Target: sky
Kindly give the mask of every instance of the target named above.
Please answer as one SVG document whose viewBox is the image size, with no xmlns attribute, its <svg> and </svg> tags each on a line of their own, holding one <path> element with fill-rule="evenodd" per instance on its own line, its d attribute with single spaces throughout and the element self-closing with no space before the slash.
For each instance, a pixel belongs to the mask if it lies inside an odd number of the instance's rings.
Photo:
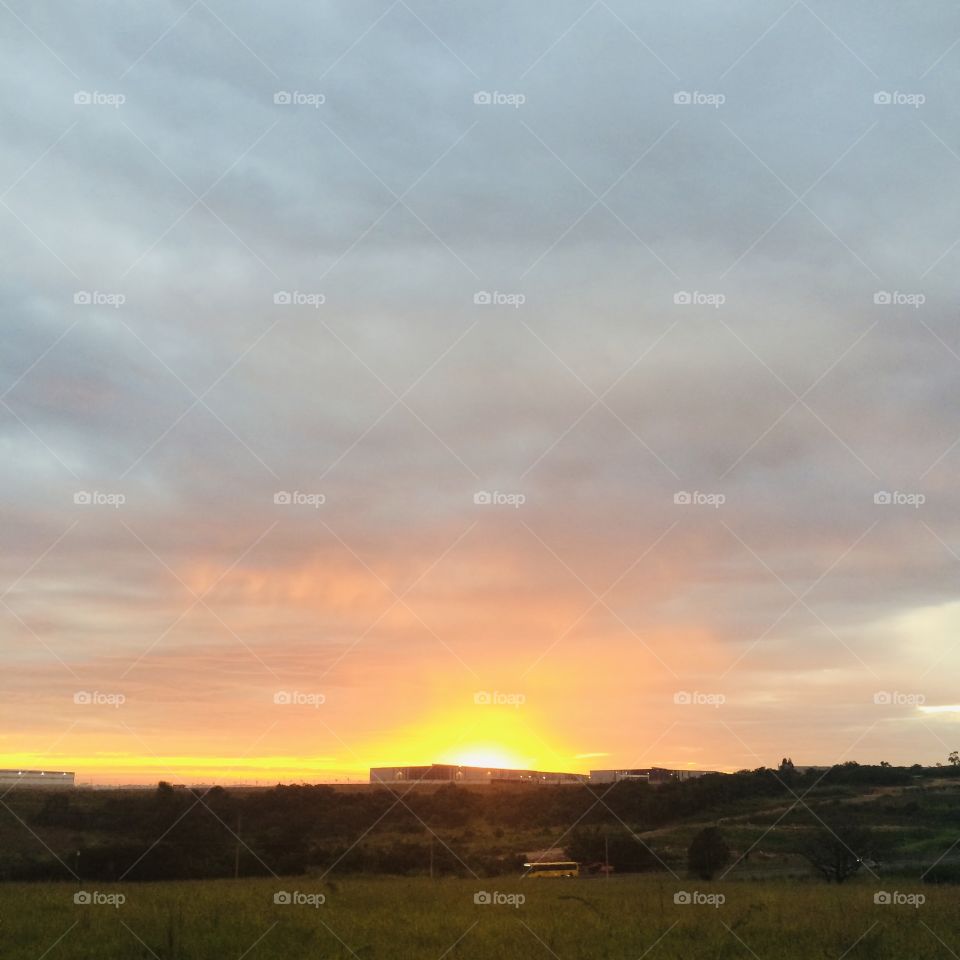
<svg viewBox="0 0 960 960">
<path fill-rule="evenodd" d="M 0 766 L 76 770 L 81 783 L 362 780 L 371 765 L 448 761 L 573 771 L 650 765 L 727 770 L 794 762 L 938 762 L 958 746 L 960 343 L 955 279 L 960 268 L 960 11 L 947 2 L 572 2 L 193 2 L 48 4 L 11 0 L 0 7 L 4 148 L 0 156 L 0 317 Z"/>
</svg>

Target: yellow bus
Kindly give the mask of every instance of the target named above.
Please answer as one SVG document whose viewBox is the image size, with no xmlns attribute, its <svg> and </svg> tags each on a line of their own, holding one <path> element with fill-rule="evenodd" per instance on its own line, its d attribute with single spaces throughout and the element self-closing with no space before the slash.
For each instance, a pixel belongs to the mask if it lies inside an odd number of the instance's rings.
<svg viewBox="0 0 960 960">
<path fill-rule="evenodd" d="M 579 863 L 571 861 L 558 861 L 554 862 L 539 862 L 525 863 L 523 878 L 571 878 L 578 877 L 580 873 Z"/>
</svg>

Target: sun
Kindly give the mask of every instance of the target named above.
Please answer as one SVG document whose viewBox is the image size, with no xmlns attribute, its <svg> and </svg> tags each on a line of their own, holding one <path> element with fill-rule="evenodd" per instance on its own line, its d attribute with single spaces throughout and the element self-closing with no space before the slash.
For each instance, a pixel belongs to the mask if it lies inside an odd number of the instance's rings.
<svg viewBox="0 0 960 960">
<path fill-rule="evenodd" d="M 506 748 L 492 744 L 483 744 L 458 747 L 444 753 L 440 758 L 440 762 L 449 763 L 465 766 L 494 768 L 499 769 L 523 769 L 528 767 L 529 761 L 518 756 Z"/>
<path fill-rule="evenodd" d="M 543 735 L 544 721 L 528 709 L 495 706 L 461 701 L 458 706 L 432 710 L 415 723 L 392 732 L 389 738 L 371 745 L 365 752 L 371 759 L 371 766 L 418 765 L 437 763 L 490 769 L 549 770 L 567 770 L 576 751 L 558 748 L 549 735 Z"/>
</svg>

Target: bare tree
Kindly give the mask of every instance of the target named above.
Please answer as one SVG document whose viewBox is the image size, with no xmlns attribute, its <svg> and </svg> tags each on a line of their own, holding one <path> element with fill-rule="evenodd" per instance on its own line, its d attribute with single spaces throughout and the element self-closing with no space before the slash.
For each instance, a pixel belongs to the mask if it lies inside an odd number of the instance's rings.
<svg viewBox="0 0 960 960">
<path fill-rule="evenodd" d="M 829 882 L 842 883 L 859 870 L 865 861 L 878 856 L 878 842 L 874 833 L 867 828 L 848 821 L 838 821 L 822 824 L 814 828 L 802 842 L 798 852 Z"/>
</svg>

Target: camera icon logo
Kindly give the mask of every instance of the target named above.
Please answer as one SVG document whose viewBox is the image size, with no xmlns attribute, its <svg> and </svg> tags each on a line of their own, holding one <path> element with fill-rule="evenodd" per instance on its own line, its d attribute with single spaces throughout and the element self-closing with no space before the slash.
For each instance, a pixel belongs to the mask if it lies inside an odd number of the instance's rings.
<svg viewBox="0 0 960 960">
<path fill-rule="evenodd" d="M 886 905 L 892 903 L 892 898 L 890 893 L 886 891 L 878 891 L 874 893 L 874 903 L 878 905 Z"/>
<path fill-rule="evenodd" d="M 274 293 L 273 298 L 273 303 L 276 305 L 289 305 L 292 301 L 292 297 L 289 291 L 279 291 Z"/>
<path fill-rule="evenodd" d="M 73 900 L 74 904 L 83 905 L 89 905 L 92 901 L 91 894 L 86 891 L 76 891 L 73 896 Z"/>
<path fill-rule="evenodd" d="M 289 105 L 292 101 L 292 95 L 287 91 L 276 91 L 273 96 L 273 102 L 278 105 Z"/>
<path fill-rule="evenodd" d="M 490 893 L 486 891 L 479 891 L 474 893 L 473 900 L 475 904 L 482 905 L 487 905 L 492 903 L 492 897 Z"/>
<path fill-rule="evenodd" d="M 676 305 L 689 305 L 692 301 L 692 295 L 687 291 L 679 291 L 673 294 L 673 303 Z"/>
<path fill-rule="evenodd" d="M 92 301 L 92 297 L 89 291 L 78 291 L 74 293 L 73 299 L 74 305 L 89 305 Z"/>
<path fill-rule="evenodd" d="M 492 100 L 491 94 L 486 91 L 479 91 L 474 93 L 473 98 L 474 104 L 481 105 L 487 105 L 491 104 Z"/>
<path fill-rule="evenodd" d="M 79 691 L 74 693 L 73 698 L 73 702 L 78 705 L 90 705 L 92 702 L 92 694 L 86 691 Z"/>
<path fill-rule="evenodd" d="M 682 905 L 690 904 L 693 901 L 690 893 L 686 891 L 678 891 L 674 893 L 673 900 L 675 904 Z"/>
<path fill-rule="evenodd" d="M 692 702 L 692 695 L 687 691 L 678 691 L 674 693 L 673 700 L 674 703 L 680 705 L 690 705 Z"/>
<path fill-rule="evenodd" d="M 486 291 L 477 291 L 472 298 L 475 305 L 488 305 L 492 303 L 492 297 L 490 293 Z"/>
<path fill-rule="evenodd" d="M 489 691 L 477 691 L 474 695 L 474 703 L 478 705 L 488 705 L 492 703 L 492 698 Z"/>
<path fill-rule="evenodd" d="M 74 93 L 73 99 L 74 105 L 89 105 L 92 101 L 91 94 L 87 91 L 78 91 Z"/>
<path fill-rule="evenodd" d="M 287 891 L 276 891 L 273 896 L 273 903 L 279 905 L 287 905 L 291 904 L 292 900 L 291 894 Z"/>
<path fill-rule="evenodd" d="M 687 105 L 693 101 L 690 93 L 686 91 L 679 91 L 674 93 L 673 100 L 674 104 Z"/>
<path fill-rule="evenodd" d="M 475 505 L 488 505 L 492 503 L 492 496 L 490 492 L 486 491 L 477 491 L 472 498 Z"/>
<path fill-rule="evenodd" d="M 892 702 L 892 694 L 888 691 L 878 691 L 874 693 L 873 702 L 877 705 L 890 705 Z"/>
<path fill-rule="evenodd" d="M 73 502 L 77 505 L 88 505 L 92 503 L 92 495 L 87 491 L 76 491 L 73 496 Z"/>
<path fill-rule="evenodd" d="M 274 494 L 273 501 L 275 505 L 288 505 L 292 503 L 292 494 L 286 491 L 279 491 Z"/>
<path fill-rule="evenodd" d="M 878 291 L 874 293 L 873 301 L 875 305 L 888 305 L 892 303 L 892 295 L 887 291 Z"/>
<path fill-rule="evenodd" d="M 873 102 L 877 105 L 888 105 L 892 103 L 892 97 L 890 93 L 885 91 L 879 91 L 874 93 Z"/>
<path fill-rule="evenodd" d="M 292 702 L 292 695 L 286 691 L 278 691 L 274 693 L 273 702 L 278 705 L 290 705 Z"/>
<path fill-rule="evenodd" d="M 880 491 L 874 494 L 874 503 L 877 505 L 888 505 L 892 503 L 892 494 L 886 491 Z"/>
<path fill-rule="evenodd" d="M 674 504 L 679 505 L 688 505 L 692 503 L 692 497 L 690 493 L 686 491 L 679 491 L 674 494 L 673 499 Z"/>
</svg>

